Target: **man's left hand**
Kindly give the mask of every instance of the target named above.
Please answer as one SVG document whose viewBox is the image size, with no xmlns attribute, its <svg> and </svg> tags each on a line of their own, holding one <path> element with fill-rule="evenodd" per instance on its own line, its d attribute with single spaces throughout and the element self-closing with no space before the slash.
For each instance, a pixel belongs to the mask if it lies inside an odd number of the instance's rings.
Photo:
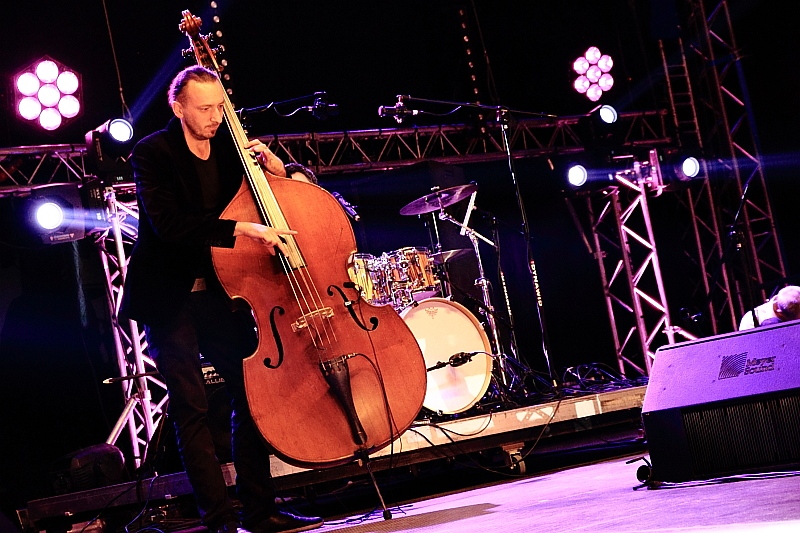
<svg viewBox="0 0 800 533">
<path fill-rule="evenodd" d="M 261 141 L 257 139 L 250 140 L 245 147 L 255 154 L 260 165 L 269 173 L 277 177 L 286 177 L 286 173 L 283 162 Z"/>
</svg>

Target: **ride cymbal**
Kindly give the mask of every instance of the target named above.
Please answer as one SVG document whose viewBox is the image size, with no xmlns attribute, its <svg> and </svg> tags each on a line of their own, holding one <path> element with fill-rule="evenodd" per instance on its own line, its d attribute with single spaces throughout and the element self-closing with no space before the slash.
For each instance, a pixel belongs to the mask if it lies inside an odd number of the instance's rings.
<svg viewBox="0 0 800 533">
<path fill-rule="evenodd" d="M 456 186 L 434 192 L 417 199 L 409 203 L 400 210 L 400 215 L 418 215 L 439 210 L 463 200 L 477 190 L 477 185 L 473 184 Z"/>
</svg>

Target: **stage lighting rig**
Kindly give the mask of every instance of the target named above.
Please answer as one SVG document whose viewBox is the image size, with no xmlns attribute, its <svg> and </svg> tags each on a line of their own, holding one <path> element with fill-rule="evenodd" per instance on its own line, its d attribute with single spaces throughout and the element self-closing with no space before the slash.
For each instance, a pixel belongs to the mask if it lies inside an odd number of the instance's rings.
<svg viewBox="0 0 800 533">
<path fill-rule="evenodd" d="M 131 181 L 133 172 L 128 160 L 133 143 L 134 129 L 130 122 L 121 118 L 115 118 L 107 121 L 98 127 L 86 133 L 85 138 L 87 152 L 86 169 L 89 173 L 94 174 L 106 185 Z"/>
<path fill-rule="evenodd" d="M 50 184 L 37 187 L 30 191 L 30 195 L 25 201 L 23 211 L 24 222 L 29 232 L 39 237 L 44 244 L 55 244 L 79 240 L 84 238 L 86 229 L 86 221 L 78 185 L 77 183 L 64 183 L 62 184 Z"/>
<path fill-rule="evenodd" d="M 591 46 L 585 53 L 573 62 L 573 71 L 579 75 L 573 83 L 573 87 L 578 93 L 585 94 L 588 99 L 594 102 L 598 101 L 602 95 L 613 87 L 614 81 L 613 76 L 609 73 L 613 66 L 613 59 L 607 54 L 602 54 L 597 46 Z"/>
<path fill-rule="evenodd" d="M 585 152 L 568 156 L 559 161 L 557 170 L 565 181 L 565 192 L 574 191 L 594 192 L 613 185 L 623 185 L 631 187 L 643 185 L 658 196 L 665 191 L 673 190 L 691 181 L 705 178 L 704 160 L 691 151 L 669 150 L 660 153 L 652 148 L 645 157 L 629 154 L 599 156 L 591 152 Z"/>
<path fill-rule="evenodd" d="M 45 57 L 21 69 L 14 77 L 15 100 L 16 114 L 26 121 L 35 122 L 46 131 L 54 131 L 79 115 L 82 110 L 82 84 L 79 74 L 73 70 L 49 57 Z"/>
</svg>

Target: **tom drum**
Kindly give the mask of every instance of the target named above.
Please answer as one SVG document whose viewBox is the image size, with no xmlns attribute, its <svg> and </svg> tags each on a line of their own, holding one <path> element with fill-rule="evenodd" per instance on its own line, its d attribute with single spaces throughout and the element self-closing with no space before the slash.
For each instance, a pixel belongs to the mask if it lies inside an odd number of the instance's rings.
<svg viewBox="0 0 800 533">
<path fill-rule="evenodd" d="M 382 260 L 379 258 L 367 253 L 356 253 L 351 256 L 348 266 L 348 273 L 350 278 L 359 288 L 364 299 L 374 305 L 384 305 L 391 302 L 391 296 L 387 282 L 385 268 Z"/>
<path fill-rule="evenodd" d="M 386 265 L 387 279 L 394 288 L 402 288 L 407 289 L 413 293 L 435 291 L 439 282 L 433 267 L 433 263 L 429 257 L 429 252 L 427 248 L 407 247 L 385 253 L 384 258 Z"/>
</svg>

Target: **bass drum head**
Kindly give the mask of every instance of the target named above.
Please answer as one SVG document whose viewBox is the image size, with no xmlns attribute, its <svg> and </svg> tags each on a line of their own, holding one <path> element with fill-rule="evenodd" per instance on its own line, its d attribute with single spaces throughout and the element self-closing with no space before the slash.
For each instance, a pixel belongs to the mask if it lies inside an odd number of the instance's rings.
<svg viewBox="0 0 800 533">
<path fill-rule="evenodd" d="M 487 391 L 491 379 L 493 362 L 489 340 L 481 324 L 464 306 L 443 298 L 429 298 L 403 311 L 401 315 L 417 340 L 424 357 L 426 368 L 430 368 L 441 362 L 447 362 L 451 356 L 460 352 L 481 352 L 474 355 L 469 362 L 457 367 L 447 366 L 427 371 L 427 388 L 423 406 L 432 411 L 447 414 L 453 414 L 465 411 L 477 403 Z"/>
</svg>

